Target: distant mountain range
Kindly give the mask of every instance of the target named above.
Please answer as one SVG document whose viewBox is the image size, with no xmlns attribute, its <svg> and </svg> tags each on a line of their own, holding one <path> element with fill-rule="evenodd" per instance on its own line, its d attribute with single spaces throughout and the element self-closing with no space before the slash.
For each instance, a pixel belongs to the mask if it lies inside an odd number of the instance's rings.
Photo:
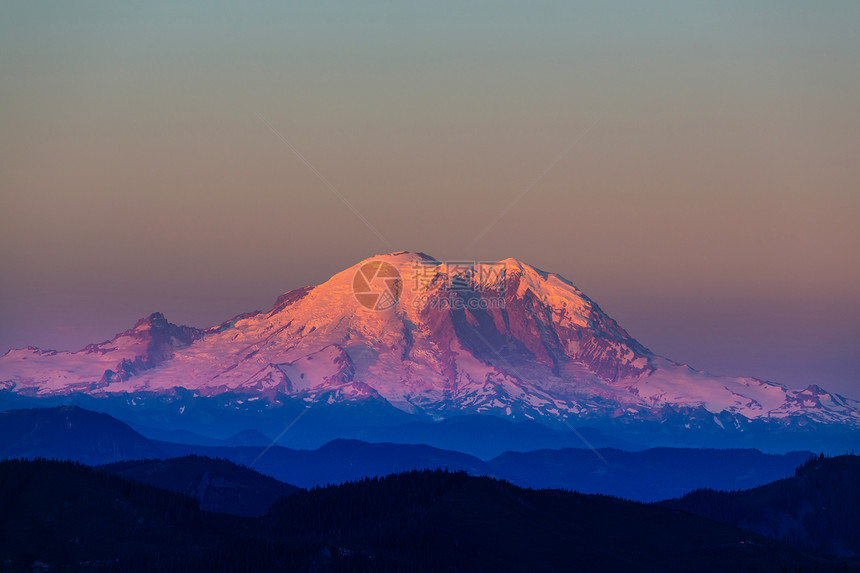
<svg viewBox="0 0 860 573">
<path fill-rule="evenodd" d="M 378 443 L 339 439 L 313 450 L 298 450 L 275 446 L 199 445 L 150 440 L 109 416 L 72 407 L 9 411 L 0 413 L 0 457 L 39 457 L 76 460 L 95 465 L 100 464 L 123 475 L 198 498 L 205 508 L 239 513 L 246 498 L 253 506 L 253 512 L 259 513 L 276 497 L 287 494 L 265 476 L 304 488 L 412 470 L 443 468 L 502 478 L 524 487 L 565 488 L 582 492 L 608 494 L 645 502 L 679 496 L 701 487 L 732 490 L 752 487 L 790 476 L 797 466 L 813 455 L 807 451 L 780 455 L 764 454 L 756 450 L 712 450 L 661 448 L 629 453 L 613 448 L 541 450 L 521 453 L 510 452 L 485 460 L 464 453 L 421 445 Z M 148 458 L 149 462 L 110 463 Z M 222 462 L 204 461 L 216 457 Z"/>
<path fill-rule="evenodd" d="M 302 571 L 595 571 L 655 572 L 660 571 L 813 571 L 835 573 L 860 570 L 858 561 L 812 555 L 752 532 L 670 508 L 555 490 L 526 490 L 501 481 L 441 471 L 411 472 L 296 493 L 275 503 L 265 517 L 253 519 L 201 511 L 195 499 L 71 462 L 0 460 L 0 567 L 5 571 L 59 570 L 137 572 Z"/>
<path fill-rule="evenodd" d="M 15 410 L 0 412 L 0 458 L 29 458 L 36 457 L 73 460 L 88 464 L 99 464 L 122 460 L 164 457 L 164 453 L 153 443 L 125 424 L 106 414 L 92 412 L 75 407 L 60 407 L 47 409 Z"/>
<path fill-rule="evenodd" d="M 700 487 L 731 490 L 749 488 L 789 476 L 797 466 L 812 456 L 809 452 L 794 452 L 782 455 L 764 454 L 756 450 L 712 450 L 677 448 L 660 448 L 631 453 L 607 448 L 592 451 L 580 449 L 544 450 L 520 453 L 509 452 L 486 461 L 454 451 L 441 450 L 427 446 L 384 443 L 373 444 L 354 440 L 336 440 L 316 450 L 293 450 L 275 446 L 261 456 L 262 448 L 238 447 L 208 447 L 158 443 L 159 447 L 169 455 L 197 455 L 229 459 L 286 482 L 304 487 L 340 483 L 368 476 L 381 476 L 409 470 L 442 468 L 501 478 L 523 487 L 568 489 L 586 493 L 599 493 L 640 501 L 655 501 L 678 496 Z"/>
<path fill-rule="evenodd" d="M 813 382 L 799 390 L 759 379 L 712 376 L 654 354 L 637 341 L 568 280 L 511 258 L 496 264 L 469 265 L 440 262 L 424 254 L 401 252 L 373 257 L 343 271 L 321 285 L 294 290 L 279 297 L 270 310 L 245 313 L 206 329 L 174 325 L 157 312 L 110 340 L 73 352 L 28 348 L 8 351 L 0 360 L 0 403 L 75 403 L 106 412 L 136 424 L 164 430 L 180 429 L 222 439 L 216 432 L 252 428 L 274 436 L 293 423 L 284 445 L 308 447 L 339 437 L 393 439 L 402 429 L 464 415 L 494 416 L 511 421 L 535 421 L 558 432 L 588 426 L 609 439 L 646 446 L 751 446 L 783 451 L 820 445 L 842 452 L 856 444 L 860 422 L 860 402 L 823 390 Z"/>
</svg>

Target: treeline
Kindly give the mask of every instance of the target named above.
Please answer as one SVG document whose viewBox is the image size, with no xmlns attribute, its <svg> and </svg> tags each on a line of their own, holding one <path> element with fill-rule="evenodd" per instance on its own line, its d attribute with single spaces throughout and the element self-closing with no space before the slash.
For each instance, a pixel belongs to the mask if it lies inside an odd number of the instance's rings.
<svg viewBox="0 0 860 573">
<path fill-rule="evenodd" d="M 417 470 L 381 477 L 369 477 L 337 486 L 316 487 L 278 501 L 262 521 L 267 538 L 286 539 L 325 539 L 334 542 L 340 557 L 349 557 L 355 563 L 384 561 L 395 570 L 442 570 L 456 568 L 454 561 L 459 545 L 466 541 L 456 539 L 453 533 L 428 521 L 431 512 L 445 512 L 447 504 L 463 495 L 456 490 L 472 480 L 481 480 L 483 487 L 494 483 L 487 478 L 473 478 L 466 473 L 437 470 Z M 496 509 L 490 505 L 476 509 L 492 514 Z"/>
<path fill-rule="evenodd" d="M 37 560 L 57 570 L 133 573 L 152 571 L 191 573 L 313 571 L 418 571 L 704 571 L 796 571 L 842 573 L 843 562 L 808 557 L 789 547 L 742 530 L 664 507 L 554 490 L 527 490 L 502 481 L 441 470 L 415 471 L 303 491 L 278 501 L 263 518 L 247 518 L 204 512 L 193 499 L 75 463 L 41 460 L 0 462 L 0 571 L 32 571 Z"/>
<path fill-rule="evenodd" d="M 399 537 L 398 528 L 391 528 L 391 516 L 400 515 L 408 522 L 414 511 L 468 478 L 466 473 L 420 472 L 380 479 L 372 479 L 302 492 L 300 502 L 291 505 L 285 497 L 265 520 L 202 512 L 196 499 L 128 479 L 72 461 L 40 459 L 0 461 L 0 571 L 31 571 L 34 563 L 44 562 L 78 570 L 132 573 L 155 571 L 197 572 L 336 571 L 429 571 L 434 569 L 409 551 L 417 548 L 384 542 L 379 549 L 362 547 L 368 524 L 380 524 L 380 538 Z M 424 548 L 429 556 L 431 545 L 439 541 L 428 535 Z"/>
<path fill-rule="evenodd" d="M 133 481 L 71 461 L 29 459 L 0 461 L 0 570 L 31 570 L 34 561 L 97 570 L 127 562 L 131 567 L 154 560 L 173 565 L 204 555 L 223 542 L 241 537 L 251 531 L 254 525 L 237 517 L 201 512 L 197 500 L 156 487 Z"/>
<path fill-rule="evenodd" d="M 375 532 L 366 528 L 367 522 L 377 522 L 381 531 L 390 531 L 392 519 L 407 520 L 411 523 L 420 524 L 428 507 L 442 495 L 471 479 L 485 480 L 489 478 L 472 478 L 465 472 L 452 472 L 442 469 L 429 470 L 414 470 L 382 477 L 369 477 L 335 486 L 315 487 L 275 503 L 264 521 L 267 533 L 273 536 L 294 536 L 309 532 L 321 537 L 369 537 Z"/>
<path fill-rule="evenodd" d="M 110 473 L 98 470 L 75 461 L 59 461 L 42 458 L 3 460 L 0 464 L 0 514 L 13 511 L 26 496 L 21 496 L 24 491 L 31 488 L 42 474 L 59 470 L 68 474 L 83 477 L 95 484 L 115 492 L 119 496 L 130 503 L 149 507 L 165 518 L 177 523 L 187 522 L 190 528 L 199 525 L 196 520 L 201 519 L 198 500 L 139 482 L 127 480 Z"/>
<path fill-rule="evenodd" d="M 829 457 L 822 454 L 813 457 L 796 469 L 795 476 L 750 490 L 727 492 L 708 490 L 696 490 L 677 500 L 662 502 L 663 505 L 683 509 L 714 520 L 742 527 L 806 550 L 828 555 L 845 556 L 860 556 L 860 457 L 852 455 Z"/>
</svg>

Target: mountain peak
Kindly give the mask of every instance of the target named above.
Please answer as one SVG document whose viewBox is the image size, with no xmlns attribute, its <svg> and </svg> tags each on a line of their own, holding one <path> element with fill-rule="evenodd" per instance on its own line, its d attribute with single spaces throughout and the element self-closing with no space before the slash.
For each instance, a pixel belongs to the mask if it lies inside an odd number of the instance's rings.
<svg viewBox="0 0 860 573">
<path fill-rule="evenodd" d="M 422 252 L 414 252 L 402 250 L 387 253 L 377 254 L 362 260 L 355 264 L 350 269 L 360 268 L 364 265 L 378 261 L 383 261 L 398 267 L 404 267 L 415 264 L 437 264 L 440 262 L 430 255 Z"/>
<path fill-rule="evenodd" d="M 140 330 L 146 328 L 162 328 L 170 324 L 165 317 L 163 313 L 159 312 L 154 312 L 149 315 L 138 320 L 135 324 L 132 330 Z"/>
<path fill-rule="evenodd" d="M 415 252 L 403 250 L 395 251 L 388 253 L 375 255 L 361 262 L 377 259 L 386 259 L 391 258 L 400 259 L 405 258 L 411 260 L 423 260 L 432 262 L 434 261 L 439 262 L 433 257 L 423 252 L 417 251 Z"/>
</svg>

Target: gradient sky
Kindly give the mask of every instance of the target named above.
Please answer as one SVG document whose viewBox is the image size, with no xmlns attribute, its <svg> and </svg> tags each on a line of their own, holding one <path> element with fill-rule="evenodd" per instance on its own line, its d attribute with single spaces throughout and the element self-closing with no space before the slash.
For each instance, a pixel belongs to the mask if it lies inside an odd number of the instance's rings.
<svg viewBox="0 0 860 573">
<path fill-rule="evenodd" d="M 860 2 L 465 2 L 453 7 L 441 2 L 174 3 L 66 3 L 4 2 L 0 5 L 0 351 L 27 345 L 71 349 L 108 338 L 155 310 L 174 322 L 208 327 L 242 311 L 268 307 L 283 291 L 318 282 L 372 254 L 402 249 L 423 251 L 448 260 L 496 260 L 511 256 L 568 277 L 651 350 L 716 374 L 751 375 L 796 386 L 815 383 L 860 399 Z M 267 125 L 267 121 L 381 233 L 379 239 Z"/>
</svg>

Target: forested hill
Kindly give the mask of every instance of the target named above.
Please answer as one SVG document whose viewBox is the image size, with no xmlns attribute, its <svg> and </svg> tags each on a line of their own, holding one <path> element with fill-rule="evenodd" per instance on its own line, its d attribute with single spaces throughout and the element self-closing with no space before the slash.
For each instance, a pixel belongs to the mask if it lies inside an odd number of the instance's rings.
<svg viewBox="0 0 860 573">
<path fill-rule="evenodd" d="M 264 518 L 246 518 L 202 511 L 194 499 L 71 462 L 11 460 L 0 463 L 0 568 L 4 571 L 31 571 L 39 562 L 59 570 L 135 572 L 140 571 L 254 571 L 573 571 L 809 571 L 841 573 L 847 566 L 841 561 L 810 557 L 782 543 L 675 509 L 555 490 L 525 490 L 502 481 L 442 471 L 417 471 L 299 492 L 277 502 Z"/>
<path fill-rule="evenodd" d="M 191 496 L 199 501 L 202 509 L 252 517 L 264 515 L 274 501 L 297 492 L 299 488 L 258 473 L 251 469 L 226 460 L 193 455 L 161 460 L 139 460 L 118 462 L 99 467 L 123 477 Z"/>
<path fill-rule="evenodd" d="M 711 519 L 749 529 L 771 538 L 781 540 L 809 551 L 836 556 L 860 556 L 860 456 L 848 455 L 829 458 L 822 455 L 811 459 L 796 470 L 795 476 L 752 489 L 732 492 L 715 491 L 705 489 L 692 492 L 679 499 L 662 502 L 664 506 L 686 510 Z"/>
</svg>

